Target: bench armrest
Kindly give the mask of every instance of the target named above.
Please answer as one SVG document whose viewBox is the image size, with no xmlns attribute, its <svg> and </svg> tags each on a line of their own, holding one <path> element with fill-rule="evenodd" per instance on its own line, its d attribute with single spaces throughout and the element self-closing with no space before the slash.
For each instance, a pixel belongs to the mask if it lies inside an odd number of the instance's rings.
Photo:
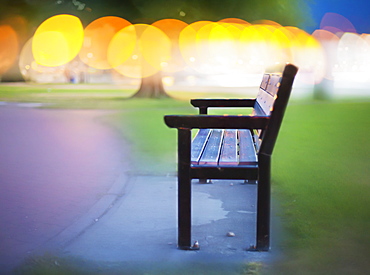
<svg viewBox="0 0 370 275">
<path fill-rule="evenodd" d="M 230 116 L 226 115 L 222 116 L 212 115 L 168 115 L 164 117 L 166 125 L 171 128 L 183 128 L 192 129 L 194 128 L 199 129 L 203 128 L 222 129 L 264 129 L 267 125 L 269 121 L 269 117 L 259 116 Z"/>
<path fill-rule="evenodd" d="M 255 102 L 255 99 L 191 99 L 191 104 L 195 107 L 253 107 Z"/>
<path fill-rule="evenodd" d="M 210 107 L 253 107 L 255 103 L 256 99 L 193 99 L 189 102 L 195 107 L 198 107 L 200 111 L 200 114 L 207 114 L 207 109 Z"/>
</svg>

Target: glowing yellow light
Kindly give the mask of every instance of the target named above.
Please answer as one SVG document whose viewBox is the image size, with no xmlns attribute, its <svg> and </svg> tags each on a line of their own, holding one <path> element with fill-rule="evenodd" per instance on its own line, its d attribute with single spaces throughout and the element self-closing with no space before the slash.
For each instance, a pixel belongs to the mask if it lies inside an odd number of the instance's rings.
<svg viewBox="0 0 370 275">
<path fill-rule="evenodd" d="M 256 25 L 272 26 L 276 28 L 278 28 L 282 26 L 278 23 L 274 21 L 270 20 L 256 20 L 258 21 L 254 21 L 253 24 Z"/>
<path fill-rule="evenodd" d="M 83 27 L 81 22 L 77 17 L 70 15 L 63 14 L 54 16 L 44 21 L 37 29 L 34 36 L 32 44 L 32 51 L 36 62 L 42 65 L 51 67 L 63 65 L 74 59 L 80 50 L 83 42 Z"/>
<path fill-rule="evenodd" d="M 238 57 L 238 44 L 241 30 L 229 24 L 224 23 L 216 25 L 212 28 L 209 34 L 209 46 L 208 55 L 216 57 L 214 61 L 216 61 L 215 66 L 219 65 L 224 68 L 221 70 L 229 70 L 237 63 Z"/>
<path fill-rule="evenodd" d="M 179 43 L 181 54 L 186 62 L 187 62 L 187 64 L 193 68 L 197 68 L 198 62 L 194 62 L 199 59 L 198 58 L 197 45 L 197 31 L 208 24 L 212 22 L 210 21 L 198 21 L 191 24 L 190 24 L 181 31 L 179 38 Z"/>
<path fill-rule="evenodd" d="M 216 24 L 218 23 L 212 22 L 205 25 L 198 30 L 196 36 L 196 45 L 195 43 L 196 48 L 197 58 L 196 58 L 198 62 L 202 62 L 202 64 L 206 66 L 199 67 L 201 66 L 199 66 L 195 67 L 196 70 L 206 74 L 211 72 L 209 66 L 207 66 L 210 61 L 217 56 L 210 53 L 210 45 L 213 43 L 213 44 L 217 43 L 217 34 L 216 32 L 213 36 L 213 41 L 211 39 L 210 35 L 213 29 L 220 25 Z"/>
<path fill-rule="evenodd" d="M 262 25 L 252 25 L 246 27 L 242 32 L 240 36 L 239 53 L 239 59 L 238 64 L 243 64 L 243 66 L 239 66 L 244 70 L 254 72 L 262 72 L 265 68 L 267 66 L 274 64 L 276 61 L 275 57 L 276 49 L 270 43 L 273 28 Z"/>
<path fill-rule="evenodd" d="M 111 16 L 106 16 L 98 19 L 89 24 L 85 29 L 85 36 L 83 45 L 81 50 L 79 54 L 81 60 L 88 65 L 94 68 L 99 69 L 108 69 L 112 68 L 107 59 L 108 46 L 112 39 L 115 34 L 120 30 L 132 24 L 124 19 L 119 17 Z"/>
<path fill-rule="evenodd" d="M 0 25 L 0 75 L 7 71 L 13 64 L 15 61 L 18 54 L 18 38 L 16 32 L 10 26 L 6 25 Z"/>
<path fill-rule="evenodd" d="M 293 35 L 290 32 L 287 28 L 281 27 L 282 28 L 277 28 L 272 34 L 270 42 L 271 42 L 277 47 L 281 49 L 288 49 L 290 48 L 292 44 L 291 43 Z"/>
<path fill-rule="evenodd" d="M 202 73 L 207 74 L 222 73 L 230 68 L 233 64 L 237 64 L 236 60 L 238 55 L 237 46 L 241 31 L 241 29 L 236 27 L 231 24 L 223 22 L 198 21 L 190 25 L 183 30 L 180 35 L 180 46 L 181 52 L 190 67 Z"/>
<path fill-rule="evenodd" d="M 227 25 L 223 24 L 216 24 L 210 29 L 209 36 L 209 40 L 212 41 L 222 42 L 227 41 L 232 41 L 234 38 L 233 34 L 231 33 L 230 29 L 227 28 Z M 238 29 L 235 30 L 239 31 Z"/>
<path fill-rule="evenodd" d="M 220 23 L 228 23 L 233 25 L 237 27 L 240 26 L 240 25 L 245 27 L 251 25 L 250 23 L 242 19 L 236 18 L 227 18 L 217 21 Z"/>
<path fill-rule="evenodd" d="M 242 42 L 246 42 L 248 43 L 253 42 L 253 43 L 257 42 L 261 42 L 265 43 L 270 41 L 273 33 L 274 29 L 266 26 L 260 25 L 252 25 L 247 27 L 242 31 L 240 39 Z"/>
<path fill-rule="evenodd" d="M 33 38 L 30 38 L 24 45 L 20 53 L 19 58 L 19 68 L 22 75 L 25 81 L 46 82 L 52 82 L 50 81 L 59 82 L 65 82 L 66 80 L 65 70 L 66 66 L 64 65 L 56 67 L 43 66 L 37 63 L 34 59 L 32 52 L 32 42 Z"/>
<path fill-rule="evenodd" d="M 219 26 L 220 25 L 224 27 L 225 27 L 232 36 L 235 41 L 235 42 L 240 40 L 242 32 L 247 26 L 250 26 L 247 24 L 243 24 L 245 25 L 234 23 L 229 23 L 219 22 Z"/>
<path fill-rule="evenodd" d="M 162 81 L 165 86 L 172 86 L 174 83 L 174 77 L 168 76 L 164 77 L 163 76 Z"/>
<path fill-rule="evenodd" d="M 171 57 L 171 47 L 172 47 L 170 39 L 165 35 L 163 31 L 162 31 L 156 27 L 143 24 L 137 25 L 137 27 L 140 30 L 141 34 L 139 42 L 140 42 L 140 46 L 144 59 L 152 66 L 158 69 L 161 69 L 160 64 L 163 62 L 167 62 Z"/>
<path fill-rule="evenodd" d="M 126 76 L 136 78 L 147 77 L 154 74 L 162 69 L 160 64 L 163 62 L 167 62 L 171 55 L 171 43 L 168 37 L 159 29 L 153 26 L 145 24 L 136 24 L 124 28 L 117 33 L 113 38 L 108 48 L 108 61 L 118 72 Z"/>
<path fill-rule="evenodd" d="M 114 68 L 122 64 L 131 57 L 132 58 L 135 47 L 136 47 L 137 37 L 136 31 L 134 25 L 129 26 L 124 28 L 115 34 L 110 43 L 108 47 L 108 51 L 107 58 L 110 65 Z"/>
<path fill-rule="evenodd" d="M 161 30 L 170 38 L 172 42 L 178 43 L 178 40 L 181 32 L 184 28 L 188 26 L 188 24 L 180 20 L 174 19 L 163 19 L 153 23 L 152 26 L 156 27 Z"/>
<path fill-rule="evenodd" d="M 166 66 L 162 67 L 162 71 L 167 72 L 176 72 L 182 70 L 186 65 L 186 64 L 181 55 L 179 43 L 179 37 L 181 32 L 184 28 L 188 26 L 188 24 L 180 20 L 174 19 L 163 19 L 153 23 L 152 26 L 156 27 L 161 30 L 167 35 L 171 42 L 171 56 L 168 58 Z"/>
</svg>

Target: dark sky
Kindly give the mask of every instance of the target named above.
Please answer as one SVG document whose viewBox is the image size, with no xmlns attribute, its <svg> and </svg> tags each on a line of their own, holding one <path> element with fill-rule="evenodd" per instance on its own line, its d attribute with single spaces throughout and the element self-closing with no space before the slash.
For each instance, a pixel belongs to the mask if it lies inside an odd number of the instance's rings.
<svg viewBox="0 0 370 275">
<path fill-rule="evenodd" d="M 321 20 L 325 13 L 329 12 L 333 13 L 337 13 L 347 18 L 354 26 L 358 33 L 370 33 L 370 0 L 312 0 L 307 2 L 311 8 L 312 15 L 316 25 L 305 29 L 310 33 L 319 28 Z"/>
</svg>

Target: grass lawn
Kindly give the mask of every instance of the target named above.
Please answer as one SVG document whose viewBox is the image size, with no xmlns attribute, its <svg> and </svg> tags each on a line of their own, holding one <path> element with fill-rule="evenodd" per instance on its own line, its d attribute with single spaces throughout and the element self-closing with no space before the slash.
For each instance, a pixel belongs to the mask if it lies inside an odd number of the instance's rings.
<svg viewBox="0 0 370 275">
<path fill-rule="evenodd" d="M 283 249 L 287 254 L 286 260 L 281 262 L 275 267 L 274 274 L 281 270 L 280 274 L 296 274 L 297 270 L 302 274 L 365 274 L 369 268 L 370 242 L 370 213 L 369 209 L 370 201 L 370 128 L 368 123 L 370 112 L 370 103 L 365 101 L 361 103 L 321 102 L 305 105 L 290 105 L 277 143 L 277 147 L 273 159 L 273 186 L 274 196 L 278 198 L 281 208 L 282 221 L 288 234 Z"/>
<path fill-rule="evenodd" d="M 370 252 L 370 213 L 369 209 L 370 201 L 370 139 L 370 128 L 368 123 L 370 112 L 370 101 L 366 99 L 360 102 L 326 101 L 296 101 L 289 105 L 273 156 L 272 176 L 273 186 L 273 196 L 280 206 L 277 212 L 284 228 L 282 239 L 276 248 L 283 252 L 284 259 L 268 266 L 263 270 L 269 274 L 365 274 L 370 266 L 368 259 Z M 141 99 L 126 99 L 133 91 L 104 91 L 62 90 L 49 92 L 44 88 L 25 88 L 0 86 L 0 101 L 19 101 L 53 103 L 49 108 L 100 108 L 121 110 L 104 117 L 105 121 L 120 131 L 125 142 L 130 142 L 132 150 L 132 156 L 137 173 L 176 173 L 176 149 L 177 135 L 176 130 L 167 128 L 163 121 L 163 114 L 195 114 L 196 110 L 190 107 L 188 102 L 170 99 L 157 100 Z"/>
</svg>

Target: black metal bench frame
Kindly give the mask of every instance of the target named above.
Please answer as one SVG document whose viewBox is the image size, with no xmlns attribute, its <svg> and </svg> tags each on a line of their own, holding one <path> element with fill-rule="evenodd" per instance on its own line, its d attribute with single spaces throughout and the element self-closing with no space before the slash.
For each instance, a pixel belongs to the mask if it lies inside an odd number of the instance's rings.
<svg viewBox="0 0 370 275">
<path fill-rule="evenodd" d="M 282 74 L 265 74 L 260 87 L 258 95 L 255 99 L 194 99 L 190 101 L 192 105 L 199 108 L 200 115 L 169 115 L 164 118 L 167 126 L 178 130 L 178 248 L 186 250 L 200 249 L 198 245 L 192 245 L 191 236 L 191 179 L 240 179 L 257 181 L 257 211 L 256 234 L 256 244 L 249 248 L 249 250 L 260 251 L 268 251 L 270 247 L 270 237 L 271 163 L 271 157 L 289 98 L 296 73 L 298 68 L 291 64 L 286 64 Z M 191 158 L 192 150 L 192 129 L 246 129 L 250 131 L 256 158 L 254 162 L 231 165 L 207 164 L 194 163 Z M 207 115 L 207 110 L 212 107 L 248 107 L 253 108 L 253 114 L 245 116 L 223 115 Z"/>
</svg>

